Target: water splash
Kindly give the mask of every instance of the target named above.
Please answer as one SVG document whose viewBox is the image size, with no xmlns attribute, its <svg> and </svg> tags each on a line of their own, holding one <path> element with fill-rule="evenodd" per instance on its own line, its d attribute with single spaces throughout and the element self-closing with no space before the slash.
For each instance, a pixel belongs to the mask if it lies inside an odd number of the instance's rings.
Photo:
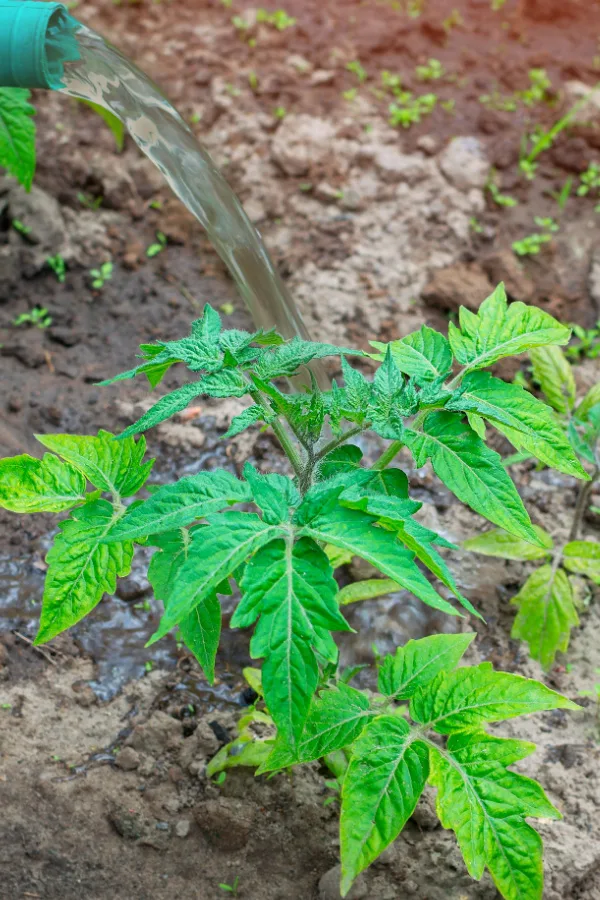
<svg viewBox="0 0 600 900">
<path fill-rule="evenodd" d="M 159 169 L 174 192 L 201 224 L 233 277 L 257 327 L 275 328 L 285 337 L 309 337 L 297 307 L 282 281 L 257 231 L 248 218 L 239 200 L 205 149 L 198 142 L 189 127 L 153 82 L 117 49 L 108 44 L 101 36 L 81 25 L 76 33 L 80 56 L 78 60 L 65 63 L 62 92 L 74 97 L 91 101 L 109 110 L 121 120 L 139 148 Z"/>
</svg>

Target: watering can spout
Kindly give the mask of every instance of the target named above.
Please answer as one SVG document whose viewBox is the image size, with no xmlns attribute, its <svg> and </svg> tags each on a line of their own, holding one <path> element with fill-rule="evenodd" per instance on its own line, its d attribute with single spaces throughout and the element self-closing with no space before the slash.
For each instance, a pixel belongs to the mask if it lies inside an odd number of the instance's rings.
<svg viewBox="0 0 600 900">
<path fill-rule="evenodd" d="M 63 87 L 64 64 L 81 58 L 75 34 L 81 26 L 69 13 L 63 4 L 33 0 L 0 0 L 0 87 L 42 88 L 58 90 Z"/>
</svg>

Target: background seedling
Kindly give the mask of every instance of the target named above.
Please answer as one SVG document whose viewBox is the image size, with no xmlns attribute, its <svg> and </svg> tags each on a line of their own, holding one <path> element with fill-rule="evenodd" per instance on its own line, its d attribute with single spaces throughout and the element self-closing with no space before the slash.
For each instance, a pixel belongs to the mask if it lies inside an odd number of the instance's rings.
<svg viewBox="0 0 600 900">
<path fill-rule="evenodd" d="M 220 883 L 218 886 L 222 891 L 227 892 L 237 897 L 238 896 L 239 878 L 237 875 L 231 885 L 226 883 Z"/>
<path fill-rule="evenodd" d="M 11 223 L 13 229 L 18 233 L 25 237 L 31 233 L 31 227 L 25 225 L 24 223 L 17 219 L 13 219 Z"/>
<path fill-rule="evenodd" d="M 47 329 L 52 323 L 52 319 L 45 307 L 35 308 L 29 312 L 21 314 L 12 321 L 13 326 L 18 327 L 22 325 L 29 324 L 34 325 L 41 329 Z"/>
<path fill-rule="evenodd" d="M 114 266 L 111 261 L 106 261 L 98 268 L 90 269 L 90 276 L 92 280 L 91 285 L 93 289 L 98 290 L 102 289 L 106 281 L 110 280 L 112 277 Z"/>
<path fill-rule="evenodd" d="M 498 206 L 510 208 L 518 205 L 518 201 L 512 196 L 501 193 L 496 182 L 497 175 L 496 170 L 492 169 L 490 173 L 490 177 L 486 186 L 493 200 Z"/>
<path fill-rule="evenodd" d="M 54 273 L 59 283 L 64 283 L 66 279 L 66 264 L 64 258 L 59 254 L 47 258 L 47 263 L 48 265 Z"/>
<path fill-rule="evenodd" d="M 412 124 L 417 124 L 426 116 L 432 113 L 438 100 L 435 94 L 427 94 L 416 97 L 411 92 L 399 92 L 396 96 L 396 102 L 390 104 L 389 109 L 390 116 L 389 121 L 392 126 L 401 126 L 408 129 Z"/>
<path fill-rule="evenodd" d="M 519 256 L 524 256 L 537 255 L 541 250 L 542 246 L 552 240 L 551 235 L 539 233 L 534 233 L 512 243 L 512 250 Z"/>
<path fill-rule="evenodd" d="M 346 64 L 346 69 L 350 72 L 354 74 L 358 79 L 361 84 L 367 80 L 367 73 L 360 61 L 356 60 L 350 62 Z"/>
<path fill-rule="evenodd" d="M 164 233 L 159 230 L 156 234 L 156 241 L 149 246 L 146 251 L 146 255 L 149 259 L 155 257 L 167 248 L 167 239 Z"/>
<path fill-rule="evenodd" d="M 555 233 L 559 231 L 559 225 L 553 218 L 549 217 L 545 217 L 536 216 L 534 219 L 534 223 L 539 227 L 550 233 Z"/>
<path fill-rule="evenodd" d="M 444 77 L 445 71 L 440 61 L 434 58 L 430 58 L 427 65 L 418 65 L 415 70 L 416 76 L 420 81 L 434 81 L 439 80 Z"/>
</svg>

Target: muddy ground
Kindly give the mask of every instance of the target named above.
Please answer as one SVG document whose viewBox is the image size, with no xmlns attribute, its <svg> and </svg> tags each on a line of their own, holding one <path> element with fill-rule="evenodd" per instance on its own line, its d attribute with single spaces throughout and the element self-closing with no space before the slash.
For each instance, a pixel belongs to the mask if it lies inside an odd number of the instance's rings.
<svg viewBox="0 0 600 900">
<path fill-rule="evenodd" d="M 529 182 L 518 169 L 521 140 L 538 124 L 548 127 L 599 79 L 600 5 L 589 0 L 509 0 L 493 13 L 490 0 L 423 0 L 419 3 L 336 0 L 286 0 L 285 9 L 298 23 L 284 32 L 256 22 L 249 4 L 213 2 L 79 2 L 75 14 L 117 44 L 160 83 L 213 153 L 261 231 L 315 336 L 366 347 L 368 338 L 396 338 L 426 322 L 442 329 L 461 303 L 474 308 L 501 277 L 512 295 L 589 328 L 600 318 L 600 252 L 596 196 L 576 197 L 580 174 L 600 158 L 600 102 L 593 100 L 540 158 L 536 178 Z M 169 639 L 146 652 L 143 639 L 153 631 L 159 613 L 144 577 L 143 555 L 113 601 L 105 600 L 88 622 L 39 651 L 32 648 L 54 518 L 0 515 L 0 898 L 156 899 L 177 896 L 208 900 L 226 895 L 217 885 L 239 877 L 239 896 L 257 900 L 334 899 L 338 815 L 316 766 L 264 782 L 237 770 L 220 787 L 206 781 L 205 763 L 235 731 L 235 720 L 248 700 L 239 673 L 248 660 L 245 634 L 225 638 L 214 689 Z M 229 326 L 250 324 L 220 262 L 195 224 L 132 145 L 118 155 L 107 128 L 92 113 L 59 94 L 38 96 L 39 170 L 31 195 L 0 179 L 0 453 L 36 452 L 33 432 L 117 430 L 131 421 L 148 396 L 142 383 L 99 388 L 94 383 L 129 366 L 139 342 L 181 336 L 206 301 L 221 309 Z M 508 670 L 539 677 L 583 704 L 580 715 L 547 714 L 512 724 L 506 731 L 539 744 L 522 770 L 542 781 L 565 819 L 538 824 L 546 842 L 547 898 L 600 899 L 600 731 L 596 704 L 579 693 L 592 690 L 600 665 L 598 602 L 594 597 L 566 656 L 545 676 L 510 637 L 511 601 L 529 568 L 459 555 L 451 562 L 464 591 L 487 619 L 460 626 L 480 632 L 469 662 L 487 659 Z M 491 900 L 498 895 L 487 878 L 478 886 L 467 875 L 452 836 L 437 826 L 427 797 L 397 842 L 358 883 L 351 897 L 378 900 Z M 250 433 L 226 444 L 221 438 L 235 405 L 205 403 L 148 436 L 159 481 L 220 465 L 237 472 L 248 456 L 266 471 L 284 464 L 270 436 Z M 387 652 L 407 639 L 457 626 L 399 593 L 351 612 L 360 634 L 341 646 L 344 662 L 372 662 L 372 643 Z M 524 466 L 512 471 L 534 520 L 560 539 L 567 534 L 577 489 L 572 479 Z M 416 473 L 404 459 L 426 522 L 457 541 L 483 528 L 481 520 L 461 508 L 426 470 Z M 407 130 L 390 127 L 380 71 L 400 75 L 406 89 L 439 96 L 434 112 Z M 538 255 L 517 260 L 510 245 L 537 230 L 534 216 L 553 217 L 561 227 Z M 508 110 L 495 108 L 527 89 L 530 69 L 545 68 L 552 85 L 542 101 Z M 18 315 L 45 307 L 53 322 L 45 329 L 12 325 Z M 438 58 L 447 74 L 439 81 L 419 82 L 414 67 Z M 111 258 L 115 273 L 100 291 L 92 289 L 89 270 Z M 581 392 L 598 378 L 598 361 L 586 360 L 575 372 Z M 520 201 L 513 207 L 497 206 L 486 186 L 493 166 L 498 189 Z M 168 237 L 168 249 L 150 261 L 145 252 L 159 229 Z M 45 261 L 59 253 L 67 263 L 66 281 L 60 284 Z M 574 185 L 563 211 L 554 197 L 571 177 Z M 598 523 L 592 516 L 583 522 L 583 536 L 598 540 Z M 358 59 L 366 72 L 364 83 L 345 66 Z M 165 387 L 178 386 L 184 375 L 173 371 Z M 510 362 L 500 372 L 510 378 L 518 366 Z M 30 230 L 25 235 L 10 225 L 15 219 Z M 234 14 L 250 26 L 235 29 Z"/>
</svg>

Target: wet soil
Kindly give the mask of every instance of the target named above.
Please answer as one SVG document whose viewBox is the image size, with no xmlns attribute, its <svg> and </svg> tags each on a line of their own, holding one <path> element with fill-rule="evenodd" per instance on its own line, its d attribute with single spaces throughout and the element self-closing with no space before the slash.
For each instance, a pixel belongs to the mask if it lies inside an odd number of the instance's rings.
<svg viewBox="0 0 600 900">
<path fill-rule="evenodd" d="M 600 315 L 600 251 L 595 196 L 575 197 L 580 173 L 600 158 L 600 112 L 593 108 L 540 156 L 536 178 L 529 182 L 517 168 L 522 136 L 556 121 L 578 94 L 572 82 L 598 82 L 600 3 L 509 0 L 495 13 L 487 0 L 422 0 L 420 16 L 406 15 L 406 2 L 287 0 L 285 8 L 298 24 L 281 32 L 254 22 L 249 2 L 79 3 L 75 14 L 112 40 L 158 81 L 210 148 L 261 230 L 315 335 L 364 347 L 368 338 L 391 339 L 427 322 L 443 329 L 461 302 L 476 308 L 490 286 L 503 277 L 511 295 L 590 328 Z M 234 730 L 244 699 L 241 669 L 248 661 L 246 635 L 226 631 L 213 689 L 171 639 L 143 649 L 160 613 L 144 578 L 144 552 L 115 598 L 104 600 L 90 619 L 44 648 L 32 649 L 45 571 L 44 557 L 57 524 L 54 516 L 20 517 L 0 512 L 0 849 L 2 898 L 215 898 L 225 896 L 218 884 L 240 879 L 240 896 L 256 900 L 333 898 L 328 874 L 338 861 L 337 815 L 316 765 L 268 782 L 234 771 L 220 787 L 206 781 L 204 765 Z M 250 321 L 217 257 L 196 224 L 131 145 L 117 155 L 109 132 L 94 114 L 63 96 L 37 96 L 40 166 L 30 197 L 5 180 L 0 188 L 0 453 L 37 452 L 34 432 L 118 430 L 136 417 L 149 395 L 141 382 L 99 389 L 96 382 L 129 366 L 139 343 L 183 335 L 206 301 L 222 311 L 228 327 L 247 327 Z M 341 646 L 344 663 L 372 662 L 372 645 L 389 652 L 408 638 L 461 626 L 480 632 L 470 663 L 486 658 L 508 670 L 541 678 L 584 705 L 580 716 L 536 716 L 506 730 L 540 746 L 522 770 L 543 782 L 565 820 L 539 825 L 546 844 L 547 898 L 600 899 L 598 709 L 579 693 L 592 689 L 600 663 L 598 605 L 593 599 L 566 657 L 545 677 L 510 638 L 511 599 L 529 570 L 525 565 L 457 556 L 453 564 L 464 591 L 486 617 L 486 624 L 448 622 L 401 593 L 357 607 L 349 614 L 358 634 Z M 450 835 L 434 824 L 429 798 L 423 802 L 400 838 L 351 895 L 382 900 L 491 900 L 497 895 L 489 881 L 471 882 Z M 237 473 L 248 456 L 265 472 L 285 465 L 271 437 L 251 432 L 227 443 L 221 439 L 236 405 L 204 402 L 148 436 L 158 482 L 219 465 Z M 575 497 L 574 481 L 522 466 L 514 475 L 535 521 L 560 538 L 566 533 Z M 426 522 L 456 542 L 482 528 L 482 521 L 457 505 L 428 472 L 415 472 L 403 458 Z M 390 128 L 380 72 L 398 74 L 408 91 L 438 94 L 436 110 L 408 130 Z M 545 101 L 503 112 L 480 102 L 481 95 L 506 98 L 526 89 L 531 68 L 545 68 L 553 86 Z M 553 216 L 561 226 L 539 254 L 516 261 L 510 244 L 539 229 L 534 216 Z M 46 307 L 53 323 L 46 329 L 12 325 L 17 315 Z M 420 82 L 414 68 L 438 58 L 448 74 L 437 82 Z M 499 207 L 484 186 L 491 165 L 500 191 L 520 201 L 513 207 Z M 115 273 L 100 291 L 92 289 L 89 270 L 112 258 Z M 445 154 L 454 137 L 467 137 L 470 156 L 453 166 Z M 589 360 L 576 370 L 581 392 L 598 378 L 597 363 Z M 153 260 L 145 255 L 158 229 L 168 237 L 168 248 Z M 60 253 L 67 263 L 66 281 L 59 283 L 45 261 Z M 574 186 L 562 212 L 553 197 L 570 177 Z M 358 59 L 367 74 L 363 84 L 346 65 Z M 164 388 L 181 385 L 184 375 L 172 369 Z M 584 522 L 585 537 L 598 540 L 597 522 Z M 243 15 L 251 28 L 235 29 L 231 16 Z M 16 219 L 32 230 L 25 235 L 10 225 Z"/>
</svg>

